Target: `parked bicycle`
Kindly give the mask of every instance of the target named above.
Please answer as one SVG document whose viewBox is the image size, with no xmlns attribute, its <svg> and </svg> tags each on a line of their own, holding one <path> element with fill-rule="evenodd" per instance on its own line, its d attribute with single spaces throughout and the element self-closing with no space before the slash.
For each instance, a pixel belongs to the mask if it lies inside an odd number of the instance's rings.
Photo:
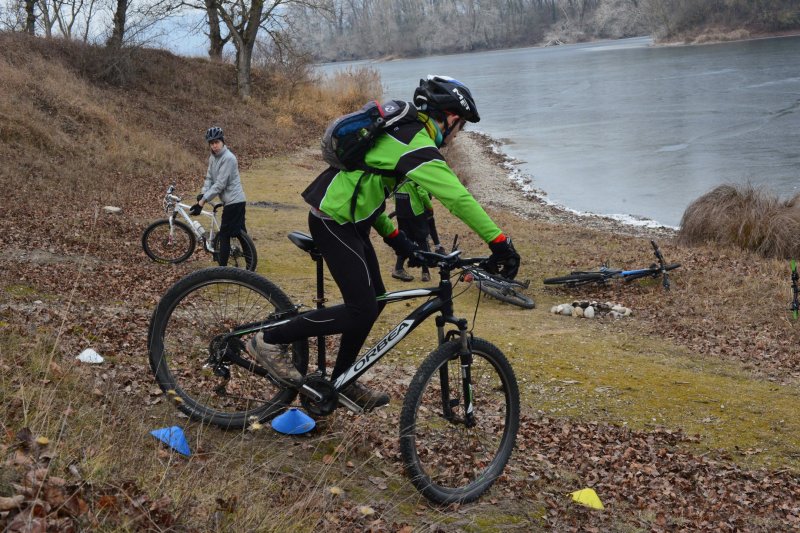
<svg viewBox="0 0 800 533">
<path fill-rule="evenodd" d="M 199 214 L 210 219 L 208 231 L 199 221 L 191 219 L 188 211 L 190 206 L 181 202 L 181 197 L 174 194 L 176 184 L 172 183 L 168 188 L 163 200 L 166 218 L 154 222 L 146 228 L 142 236 L 142 245 L 146 254 L 155 262 L 176 264 L 187 260 L 194 253 L 198 240 L 205 251 L 211 254 L 215 262 L 219 262 L 219 222 L 217 218 L 217 210 L 223 207 L 222 203 L 213 204 L 213 211 L 204 210 Z M 231 249 L 229 263 L 233 266 L 255 271 L 257 264 L 257 251 L 252 239 L 243 231 L 231 239 Z"/>
<path fill-rule="evenodd" d="M 800 313 L 800 286 L 797 284 L 800 279 L 800 275 L 798 275 L 797 264 L 796 260 L 792 258 L 790 265 L 792 274 L 791 275 L 793 299 L 790 305 L 790 309 L 794 320 L 797 320 Z"/>
<path fill-rule="evenodd" d="M 264 421 L 283 411 L 299 393 L 301 403 L 309 413 L 318 417 L 330 414 L 339 406 L 361 413 L 360 407 L 338 392 L 360 377 L 419 325 L 435 314 L 438 346 L 424 359 L 407 390 L 400 414 L 400 449 L 405 470 L 414 486 L 431 501 L 444 504 L 472 502 L 487 490 L 502 473 L 513 450 L 519 425 L 520 407 L 517 379 L 504 353 L 490 342 L 473 336 L 466 319 L 454 317 L 453 290 L 466 270 L 480 263 L 483 258 L 462 258 L 459 250 L 446 255 L 416 251 L 417 257 L 431 268 L 439 267 L 440 280 L 437 287 L 394 291 L 379 297 L 389 303 L 421 298 L 425 301 L 358 358 L 355 363 L 335 380 L 328 379 L 324 337 L 316 339 L 317 369 L 309 374 L 309 340 L 295 342 L 291 347 L 296 368 L 306 376 L 301 386 L 286 388 L 248 356 L 244 346 L 250 336 L 277 326 L 302 312 L 278 286 L 257 274 L 234 268 L 213 268 L 196 271 L 173 285 L 159 302 L 152 317 L 148 336 L 149 360 L 159 386 L 176 400 L 177 407 L 192 418 L 226 428 L 243 428 L 255 421 Z M 324 306 L 323 259 L 310 236 L 295 231 L 288 236 L 293 243 L 312 256 L 317 268 L 317 307 Z"/>
<path fill-rule="evenodd" d="M 606 263 L 597 271 L 573 271 L 569 275 L 544 279 L 544 283 L 548 285 L 563 285 L 567 287 L 574 287 L 593 283 L 604 284 L 613 279 L 621 279 L 628 282 L 648 277 L 655 278 L 661 276 L 663 289 L 670 290 L 670 284 L 668 272 L 680 267 L 680 263 L 667 263 L 655 241 L 651 240 L 651 245 L 658 263 L 654 263 L 646 268 L 627 270 L 610 269 Z"/>
<path fill-rule="evenodd" d="M 529 288 L 529 281 L 522 282 L 505 278 L 499 275 L 494 275 L 476 266 L 467 266 L 463 277 L 464 281 L 475 283 L 480 291 L 493 298 L 525 309 L 531 309 L 535 308 L 535 301 L 520 291 L 520 290 Z"/>
</svg>

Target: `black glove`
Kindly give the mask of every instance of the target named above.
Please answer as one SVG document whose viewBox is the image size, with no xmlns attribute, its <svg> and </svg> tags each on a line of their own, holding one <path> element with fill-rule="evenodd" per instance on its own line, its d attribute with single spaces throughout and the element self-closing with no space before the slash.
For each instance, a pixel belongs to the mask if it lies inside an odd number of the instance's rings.
<svg viewBox="0 0 800 533">
<path fill-rule="evenodd" d="M 447 252 L 444 247 L 440 244 L 436 245 L 435 246 L 434 252 L 438 254 L 445 255 L 447 255 Z"/>
<path fill-rule="evenodd" d="M 514 279 L 517 275 L 520 263 L 520 256 L 516 251 L 511 241 L 510 237 L 506 236 L 505 241 L 488 243 L 492 253 L 490 257 L 481 264 L 482 269 L 494 274 L 499 274 L 508 279 Z"/>
<path fill-rule="evenodd" d="M 394 236 L 388 236 L 383 238 L 384 242 L 392 248 L 399 257 L 410 258 L 412 257 L 413 252 L 419 249 L 416 243 L 408 238 L 404 232 L 398 230 Z M 415 266 L 410 263 L 409 261 L 409 266 Z"/>
<path fill-rule="evenodd" d="M 203 193 L 199 193 L 196 198 L 197 202 L 198 202 L 203 199 L 204 194 Z"/>
<path fill-rule="evenodd" d="M 198 216 L 201 212 L 202 211 L 202 207 L 197 203 L 193 205 L 192 205 L 190 209 L 189 210 L 190 215 L 194 216 Z"/>
</svg>

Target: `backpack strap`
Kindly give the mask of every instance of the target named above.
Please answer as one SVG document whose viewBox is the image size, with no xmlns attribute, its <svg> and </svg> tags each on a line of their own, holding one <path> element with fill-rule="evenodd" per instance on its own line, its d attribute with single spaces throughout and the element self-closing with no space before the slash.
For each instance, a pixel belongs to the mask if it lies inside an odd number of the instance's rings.
<svg viewBox="0 0 800 533">
<path fill-rule="evenodd" d="M 367 171 L 361 172 L 361 174 L 354 188 L 353 195 L 351 196 L 350 211 L 350 215 L 355 224 L 355 212 L 361 184 L 366 174 L 371 173 Z M 395 177 L 396 181 L 395 187 L 390 192 L 386 187 L 384 190 L 384 202 L 390 197 L 396 194 L 399 188 L 403 186 L 409 179 L 405 176 L 401 176 L 397 174 L 391 174 L 390 177 Z"/>
</svg>

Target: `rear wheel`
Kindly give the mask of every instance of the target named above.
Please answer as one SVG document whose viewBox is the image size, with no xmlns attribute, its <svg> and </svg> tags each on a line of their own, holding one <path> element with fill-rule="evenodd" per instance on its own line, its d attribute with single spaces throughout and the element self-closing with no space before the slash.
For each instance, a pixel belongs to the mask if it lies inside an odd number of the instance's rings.
<svg viewBox="0 0 800 533">
<path fill-rule="evenodd" d="M 602 283 L 606 280 L 606 276 L 599 272 L 574 272 L 569 275 L 544 279 L 544 284 L 551 285 L 563 285 L 570 287 L 582 285 L 590 283 Z"/>
<path fill-rule="evenodd" d="M 228 264 L 233 267 L 246 269 L 255 272 L 257 264 L 257 251 L 254 243 L 251 238 L 247 233 L 242 231 L 240 234 L 230 239 L 230 254 Z M 217 234 L 214 239 L 213 247 L 214 251 L 213 255 L 214 261 L 219 262 L 219 234 Z"/>
<path fill-rule="evenodd" d="M 216 267 L 198 271 L 181 279 L 168 290 L 158 304 L 152 318 L 148 338 L 150 364 L 159 385 L 175 402 L 179 409 L 194 419 L 228 428 L 241 428 L 255 420 L 262 421 L 277 414 L 294 399 L 296 392 L 281 387 L 245 367 L 254 364 L 244 348 L 252 335 L 227 338 L 226 334 L 244 325 L 265 321 L 273 312 L 292 309 L 291 301 L 277 286 L 257 274 L 241 269 Z M 308 359 L 308 342 L 302 340 L 291 345 L 295 365 L 301 373 L 306 374 Z M 247 365 L 231 363 L 237 357 L 245 360 Z"/>
<path fill-rule="evenodd" d="M 196 244 L 196 237 L 190 228 L 184 223 L 178 220 L 174 220 L 171 229 L 169 219 L 163 219 L 153 223 L 146 228 L 142 236 L 142 245 L 146 255 L 156 262 L 177 264 L 186 260 L 193 254 Z"/>
<path fill-rule="evenodd" d="M 405 398 L 401 414 L 400 450 L 406 472 L 417 489 L 430 500 L 444 504 L 473 502 L 490 487 L 503 470 L 512 453 L 519 425 L 519 394 L 516 378 L 506 358 L 498 348 L 485 340 L 474 338 L 471 343 L 472 353 L 470 367 L 472 389 L 465 395 L 463 387 L 460 341 L 449 342 L 441 345 L 427 357 L 413 378 Z M 474 424 L 468 427 L 464 420 L 468 411 L 474 415 Z"/>
</svg>

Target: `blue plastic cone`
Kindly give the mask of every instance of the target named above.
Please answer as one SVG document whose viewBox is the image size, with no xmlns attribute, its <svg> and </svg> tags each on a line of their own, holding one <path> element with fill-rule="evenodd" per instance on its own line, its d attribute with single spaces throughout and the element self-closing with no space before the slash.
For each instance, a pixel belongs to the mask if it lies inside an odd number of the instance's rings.
<svg viewBox="0 0 800 533">
<path fill-rule="evenodd" d="M 273 419 L 272 424 L 273 429 L 284 434 L 294 435 L 306 433 L 312 430 L 315 426 L 315 421 L 305 413 L 295 408 L 291 408 Z"/>
<path fill-rule="evenodd" d="M 190 449 L 185 437 L 183 430 L 177 426 L 171 426 L 173 427 L 164 428 L 151 431 L 150 434 L 156 438 L 187 457 L 191 455 Z"/>
</svg>

